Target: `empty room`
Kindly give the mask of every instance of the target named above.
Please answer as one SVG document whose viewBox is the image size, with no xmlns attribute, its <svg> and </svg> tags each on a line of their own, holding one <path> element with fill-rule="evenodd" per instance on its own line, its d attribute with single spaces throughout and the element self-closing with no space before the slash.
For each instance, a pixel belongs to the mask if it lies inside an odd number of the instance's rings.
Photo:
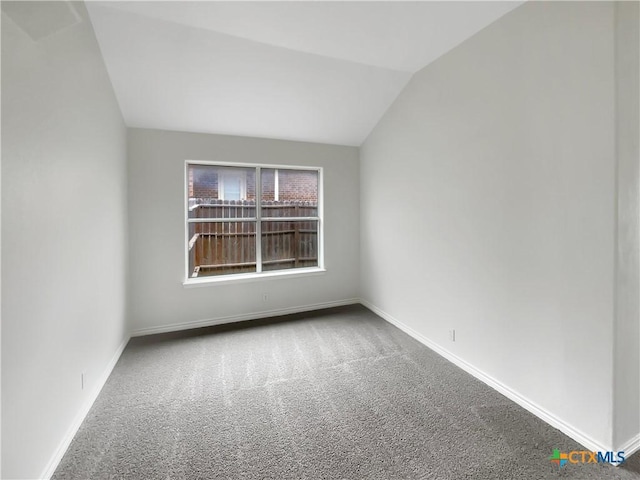
<svg viewBox="0 0 640 480">
<path fill-rule="evenodd" d="M 110 479 L 435 479 L 640 479 L 640 3 L 636 1 L 528 1 L 288 1 L 1 1 L 1 479 L 105 480 Z"/>
</svg>

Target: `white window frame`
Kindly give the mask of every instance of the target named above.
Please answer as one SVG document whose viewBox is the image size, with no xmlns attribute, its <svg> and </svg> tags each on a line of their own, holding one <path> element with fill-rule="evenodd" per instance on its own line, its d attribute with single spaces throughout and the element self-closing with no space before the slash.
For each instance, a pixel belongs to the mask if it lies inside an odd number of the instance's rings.
<svg viewBox="0 0 640 480">
<path fill-rule="evenodd" d="M 323 168 L 308 166 L 221 162 L 201 160 L 185 160 L 184 175 L 184 195 L 183 202 L 185 211 L 184 226 L 184 279 L 183 283 L 185 287 L 213 285 L 223 283 L 259 281 L 261 280 L 316 275 L 326 272 L 324 258 L 324 247 Z M 256 272 L 192 278 L 189 271 L 189 223 L 209 222 L 213 219 L 189 218 L 189 212 L 192 207 L 189 203 L 189 183 L 188 170 L 190 165 L 200 165 L 226 167 L 249 168 L 255 169 L 256 197 L 256 217 L 237 219 L 240 221 L 255 222 L 256 228 Z M 269 169 L 304 170 L 318 172 L 318 201 L 316 217 L 285 217 L 289 221 L 298 221 L 312 220 L 317 221 L 318 229 L 318 265 L 314 267 L 262 271 L 262 221 L 276 220 L 281 222 L 284 217 L 263 217 L 261 206 L 261 172 L 262 168 Z M 221 175 L 218 180 L 219 187 L 219 197 L 224 198 L 220 193 Z M 244 184 L 244 193 L 246 197 L 246 178 Z"/>
</svg>

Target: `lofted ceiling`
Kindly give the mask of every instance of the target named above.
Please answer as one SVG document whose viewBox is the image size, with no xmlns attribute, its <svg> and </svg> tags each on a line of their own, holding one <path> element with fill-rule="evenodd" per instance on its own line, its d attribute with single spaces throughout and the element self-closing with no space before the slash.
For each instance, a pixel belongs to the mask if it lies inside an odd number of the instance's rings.
<svg viewBox="0 0 640 480">
<path fill-rule="evenodd" d="M 415 72 L 419 70 L 523 2 L 445 2 L 230 2 L 148 1 L 144 2 L 87 2 L 87 8 L 126 123 L 136 127 L 286 139 L 357 146 L 361 144 Z"/>
</svg>

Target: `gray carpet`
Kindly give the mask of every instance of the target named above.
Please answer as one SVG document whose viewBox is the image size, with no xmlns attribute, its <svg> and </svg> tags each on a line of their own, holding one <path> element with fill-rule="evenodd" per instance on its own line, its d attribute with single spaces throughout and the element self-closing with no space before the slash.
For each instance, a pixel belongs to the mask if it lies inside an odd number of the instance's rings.
<svg viewBox="0 0 640 480">
<path fill-rule="evenodd" d="M 583 450 L 581 446 L 360 306 L 282 317 L 276 321 L 263 321 L 132 339 L 57 470 L 54 479 L 528 479 L 640 479 L 640 473 L 601 464 L 555 466 L 548 460 L 553 450 Z"/>
</svg>

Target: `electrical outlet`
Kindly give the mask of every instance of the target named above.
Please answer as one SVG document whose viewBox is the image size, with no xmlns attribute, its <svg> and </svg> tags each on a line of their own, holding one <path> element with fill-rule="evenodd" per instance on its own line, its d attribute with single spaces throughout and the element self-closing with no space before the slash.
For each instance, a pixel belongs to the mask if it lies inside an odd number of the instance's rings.
<svg viewBox="0 0 640 480">
<path fill-rule="evenodd" d="M 267 293 L 263 293 L 263 297 L 262 298 L 263 302 L 267 302 L 269 299 L 269 294 Z"/>
<path fill-rule="evenodd" d="M 455 342 L 456 340 L 456 333 L 455 329 L 451 329 L 453 330 L 449 330 L 449 337 L 452 342 Z"/>
</svg>

